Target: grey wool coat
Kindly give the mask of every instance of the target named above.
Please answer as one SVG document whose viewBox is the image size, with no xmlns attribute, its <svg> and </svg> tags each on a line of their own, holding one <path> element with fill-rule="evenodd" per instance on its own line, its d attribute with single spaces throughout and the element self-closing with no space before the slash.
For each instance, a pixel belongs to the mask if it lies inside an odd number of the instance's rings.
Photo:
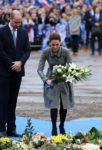
<svg viewBox="0 0 102 150">
<path fill-rule="evenodd" d="M 71 16 L 69 20 L 69 24 L 70 32 L 71 35 L 79 35 L 80 33 L 81 21 L 81 17 L 78 15 L 74 15 L 76 16 Z M 72 32 L 72 29 L 75 29 L 76 31 L 77 32 Z"/>
<path fill-rule="evenodd" d="M 74 106 L 74 100 L 73 87 L 72 83 L 61 82 L 56 84 L 55 86 L 48 88 L 45 87 L 47 86 L 46 81 L 48 79 L 52 79 L 51 77 L 54 64 L 55 65 L 61 65 L 66 66 L 64 65 L 72 62 L 72 61 L 69 50 L 63 47 L 60 47 L 59 51 L 57 55 L 54 55 L 50 47 L 48 48 L 44 50 L 43 50 L 39 63 L 38 68 L 37 70 L 40 77 L 43 80 L 44 84 L 44 89 L 43 93 L 45 105 L 45 107 L 52 109 L 54 108 L 58 108 L 60 103 L 60 98 L 61 98 L 63 106 L 64 109 L 68 109 Z M 44 69 L 45 63 L 47 60 L 49 67 L 47 71 L 46 76 L 43 71 Z"/>
</svg>

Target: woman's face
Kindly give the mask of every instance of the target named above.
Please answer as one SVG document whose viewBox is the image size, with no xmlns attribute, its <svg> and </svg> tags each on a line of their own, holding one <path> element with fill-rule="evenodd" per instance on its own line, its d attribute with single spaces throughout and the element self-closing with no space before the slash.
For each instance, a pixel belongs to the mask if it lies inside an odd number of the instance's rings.
<svg viewBox="0 0 102 150">
<path fill-rule="evenodd" d="M 52 52 L 55 54 L 57 54 L 59 50 L 60 46 L 60 41 L 58 40 L 51 40 L 50 45 L 51 49 L 52 47 Z"/>
</svg>

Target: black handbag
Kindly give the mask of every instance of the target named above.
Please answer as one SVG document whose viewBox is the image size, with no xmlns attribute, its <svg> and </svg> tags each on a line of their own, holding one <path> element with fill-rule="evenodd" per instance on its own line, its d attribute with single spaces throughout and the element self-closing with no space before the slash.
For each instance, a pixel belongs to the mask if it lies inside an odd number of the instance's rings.
<svg viewBox="0 0 102 150">
<path fill-rule="evenodd" d="M 101 34 L 102 31 L 100 26 L 96 27 L 98 26 L 94 26 L 93 28 L 92 26 L 92 35 L 97 36 L 101 35 L 102 33 Z"/>
</svg>

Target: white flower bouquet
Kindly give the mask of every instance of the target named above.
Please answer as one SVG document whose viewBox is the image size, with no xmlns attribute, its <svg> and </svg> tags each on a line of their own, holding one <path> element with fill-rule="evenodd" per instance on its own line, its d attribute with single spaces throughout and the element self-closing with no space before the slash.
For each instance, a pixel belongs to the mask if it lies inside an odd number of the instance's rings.
<svg viewBox="0 0 102 150">
<path fill-rule="evenodd" d="M 57 82 L 55 83 L 64 81 L 67 82 L 75 82 L 85 80 L 91 75 L 91 69 L 87 69 L 91 66 L 90 65 L 84 66 L 81 67 L 73 63 L 71 64 L 67 64 L 66 66 L 56 65 L 53 67 L 52 78 L 53 82 Z"/>
<path fill-rule="evenodd" d="M 87 143 L 81 146 L 81 148 L 83 150 L 100 150 L 100 146 L 98 145 L 96 145 L 91 143 Z"/>
</svg>

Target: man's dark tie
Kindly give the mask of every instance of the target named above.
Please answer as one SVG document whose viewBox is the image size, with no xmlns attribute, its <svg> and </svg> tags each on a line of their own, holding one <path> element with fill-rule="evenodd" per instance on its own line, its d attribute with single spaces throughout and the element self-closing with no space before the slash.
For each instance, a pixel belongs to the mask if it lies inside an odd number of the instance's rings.
<svg viewBox="0 0 102 150">
<path fill-rule="evenodd" d="M 13 39 L 15 47 L 16 47 L 16 38 L 15 31 L 17 30 L 13 29 L 12 36 L 13 34 Z"/>
</svg>

